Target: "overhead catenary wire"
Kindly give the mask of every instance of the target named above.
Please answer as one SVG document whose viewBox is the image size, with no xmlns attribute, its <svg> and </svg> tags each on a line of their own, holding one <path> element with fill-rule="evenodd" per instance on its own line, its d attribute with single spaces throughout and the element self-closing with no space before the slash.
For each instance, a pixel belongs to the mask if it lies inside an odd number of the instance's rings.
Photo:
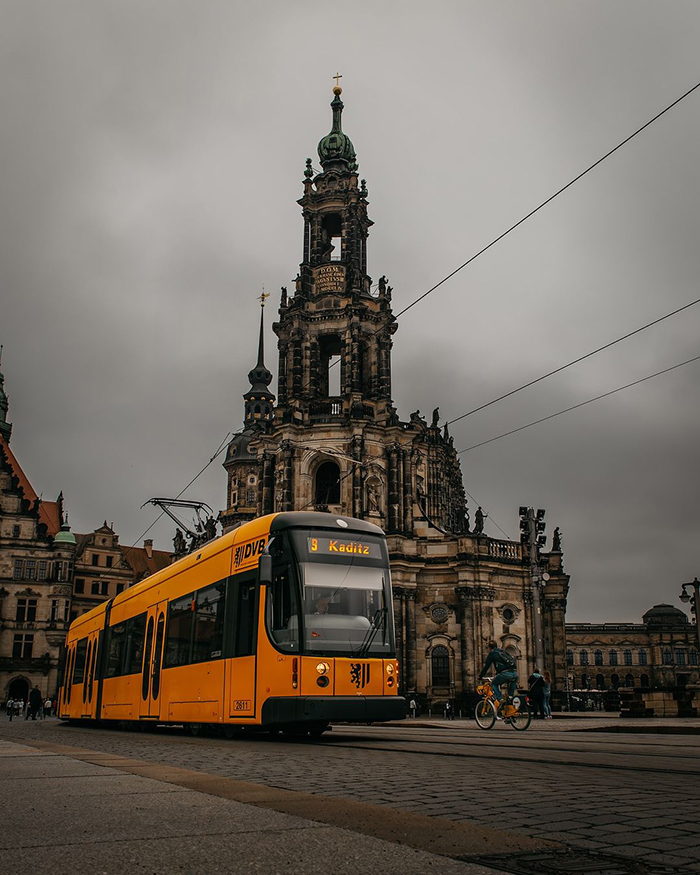
<svg viewBox="0 0 700 875">
<path fill-rule="evenodd" d="M 397 319 L 420 302 L 463 269 L 470 264 L 538 212 L 630 141 L 700 87 L 700 81 L 688 90 L 611 149 L 571 180 L 529 212 L 481 249 L 396 314 Z"/>
<path fill-rule="evenodd" d="M 699 298 L 664 315 L 622 336 L 540 376 L 473 409 L 450 420 L 446 424 L 451 425 L 504 399 L 512 396 L 521 391 L 542 381 L 615 345 L 699 303 Z"/>
<path fill-rule="evenodd" d="M 465 261 L 405 307 L 395 314 L 394 318 L 397 319 L 403 315 L 448 281 L 450 279 L 507 236 L 569 188 L 577 182 L 638 135 L 687 97 L 700 87 L 700 82 L 698 82 L 684 93 L 628 136 L 615 146 L 608 151 L 588 167 L 542 202 L 482 248 Z M 216 453 L 209 461 L 185 487 L 177 496 L 179 498 L 198 478 L 209 466 L 220 453 L 229 437 L 235 436 L 238 432 L 233 435 L 229 433 Z M 165 514 L 163 511 L 134 543 L 142 539 L 159 520 Z M 491 441 L 507 436 L 505 434 L 498 437 L 458 452 L 466 452 Z M 599 398 L 589 400 L 589 401 L 552 415 L 556 416 L 573 409 L 584 404 L 591 403 Z M 506 434 L 510 434 L 539 423 L 532 423 Z M 549 374 L 539 378 L 528 385 L 538 382 L 550 375 Z M 502 397 L 506 397 L 528 386 L 524 386 Z M 474 410 L 459 417 L 460 419 L 477 411 Z M 654 376 L 657 376 L 667 371 L 663 371 L 644 379 L 650 379 Z M 488 406 L 502 399 L 498 398 L 484 406 Z M 596 353 L 594 352 L 577 360 L 580 361 Z M 645 329 L 641 328 L 627 336 L 631 336 L 639 331 Z M 563 367 L 568 367 L 578 362 L 572 362 Z M 557 371 L 553 371 L 552 374 L 564 369 L 560 367 Z M 628 386 L 613 391 L 621 391 Z M 625 338 L 621 338 L 614 342 L 619 342 Z M 377 329 L 376 333 L 383 329 Z M 601 347 L 600 351 L 606 347 Z M 678 365 L 674 367 L 679 367 L 682 365 Z M 598 397 L 606 397 L 604 395 Z M 456 419 L 451 422 L 458 421 Z M 340 482 L 345 478 L 341 478 Z M 688 362 L 682 364 L 690 363 Z"/>
<path fill-rule="evenodd" d="M 700 355 L 692 358 L 614 389 L 534 421 L 458 451 L 458 454 L 465 453 L 547 421 L 605 398 L 687 365 L 700 360 Z"/>
</svg>

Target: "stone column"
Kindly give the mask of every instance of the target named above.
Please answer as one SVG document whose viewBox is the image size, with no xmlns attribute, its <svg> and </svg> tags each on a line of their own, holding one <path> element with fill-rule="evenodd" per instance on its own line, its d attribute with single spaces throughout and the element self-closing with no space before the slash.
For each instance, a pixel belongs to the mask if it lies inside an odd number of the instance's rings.
<svg viewBox="0 0 700 875">
<path fill-rule="evenodd" d="M 413 487 L 412 489 L 413 476 L 412 459 L 410 451 L 403 449 L 403 529 L 409 537 L 413 532 Z"/>
<path fill-rule="evenodd" d="M 475 689 L 477 668 L 474 663 L 476 655 L 473 655 L 473 640 L 474 622 L 473 611 L 475 594 L 472 588 L 467 586 L 459 586 L 455 591 L 460 603 L 460 639 L 461 661 L 461 692 L 466 692 Z"/>
<path fill-rule="evenodd" d="M 415 692 L 417 680 L 416 671 L 416 638 L 415 615 L 416 590 L 407 590 L 405 595 L 407 611 L 406 612 L 406 651 L 407 673 L 407 692 Z"/>
<path fill-rule="evenodd" d="M 405 633 L 405 592 L 404 588 L 395 586 L 393 589 L 393 596 L 395 619 L 396 652 L 399 663 L 399 689 L 402 694 L 406 693 Z"/>
<path fill-rule="evenodd" d="M 388 532 L 396 532 L 398 529 L 398 495 L 397 472 L 397 451 L 396 447 L 391 447 L 387 450 L 388 500 Z"/>
</svg>

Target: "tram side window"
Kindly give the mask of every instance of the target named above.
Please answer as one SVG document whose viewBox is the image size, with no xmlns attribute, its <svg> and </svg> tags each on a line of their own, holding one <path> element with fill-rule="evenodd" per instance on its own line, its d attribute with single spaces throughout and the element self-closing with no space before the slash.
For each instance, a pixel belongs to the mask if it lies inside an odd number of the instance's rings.
<svg viewBox="0 0 700 875">
<path fill-rule="evenodd" d="M 281 569 L 275 573 L 272 585 L 268 591 L 268 626 L 273 641 L 285 650 L 298 651 L 298 601 L 293 577 L 288 566 Z"/>
<path fill-rule="evenodd" d="M 200 662 L 218 658 L 222 655 L 226 586 L 227 581 L 223 580 L 212 586 L 199 590 L 196 594 L 196 603 L 194 619 L 193 652 L 190 662 Z"/>
<path fill-rule="evenodd" d="M 255 574 L 246 573 L 232 579 L 236 601 L 236 630 L 234 646 L 234 657 L 247 656 L 255 653 L 256 609 L 256 589 Z"/>
<path fill-rule="evenodd" d="M 125 674 L 135 674 L 141 672 L 142 667 L 147 615 L 144 613 L 129 620 L 127 624 L 127 642 L 126 655 Z"/>
<path fill-rule="evenodd" d="M 83 683 L 85 672 L 88 639 L 86 637 L 78 642 L 76 649 L 76 654 L 74 671 L 73 676 L 73 683 L 78 684 Z"/>
<path fill-rule="evenodd" d="M 196 594 L 193 593 L 175 600 L 169 604 L 167 634 L 164 665 L 170 667 L 184 665 L 190 663 L 190 649 Z"/>
<path fill-rule="evenodd" d="M 126 621 L 111 627 L 110 626 L 108 640 L 108 653 L 105 677 L 109 678 L 118 676 L 124 673 L 122 669 L 126 647 L 126 641 L 127 623 Z"/>
</svg>

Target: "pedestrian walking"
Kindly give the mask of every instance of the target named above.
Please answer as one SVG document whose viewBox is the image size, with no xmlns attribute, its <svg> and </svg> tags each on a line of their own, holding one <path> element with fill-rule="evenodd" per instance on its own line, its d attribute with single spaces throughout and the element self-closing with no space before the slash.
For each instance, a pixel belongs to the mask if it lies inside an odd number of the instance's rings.
<svg viewBox="0 0 700 875">
<path fill-rule="evenodd" d="M 36 716 L 42 706 L 43 700 L 39 687 L 37 685 L 30 691 L 26 720 L 31 713 L 32 720 L 36 720 Z"/>
<path fill-rule="evenodd" d="M 44 703 L 43 709 L 44 713 L 44 717 L 48 716 L 52 716 L 52 703 L 51 699 L 47 697 Z"/>
<path fill-rule="evenodd" d="M 11 698 L 9 698 L 6 703 L 6 713 L 10 722 L 11 722 L 14 714 L 15 704 L 14 700 Z"/>
<path fill-rule="evenodd" d="M 449 701 L 445 703 L 444 712 L 445 718 L 449 720 L 453 718 L 451 717 L 452 711 L 451 704 Z"/>
<path fill-rule="evenodd" d="M 417 714 L 417 704 L 414 697 L 412 697 L 409 703 L 409 709 L 411 718 L 416 718 Z"/>
<path fill-rule="evenodd" d="M 546 669 L 543 674 L 544 685 L 543 689 L 544 709 L 546 719 L 551 719 L 552 715 L 550 700 L 551 700 L 551 683 L 552 681 L 550 672 Z"/>
<path fill-rule="evenodd" d="M 15 700 L 14 705 L 14 712 L 16 717 L 21 716 L 22 711 L 24 707 L 24 703 L 21 699 L 19 700 Z"/>
<path fill-rule="evenodd" d="M 545 718 L 544 703 L 544 679 L 538 668 L 535 668 L 533 673 L 529 679 L 529 697 L 534 706 L 534 717 L 543 719 Z"/>
</svg>

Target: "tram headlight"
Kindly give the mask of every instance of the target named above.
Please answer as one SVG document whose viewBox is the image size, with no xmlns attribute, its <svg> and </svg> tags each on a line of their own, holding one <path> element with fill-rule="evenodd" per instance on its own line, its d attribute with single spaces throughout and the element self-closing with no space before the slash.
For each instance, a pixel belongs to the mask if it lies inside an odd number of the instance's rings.
<svg viewBox="0 0 700 875">
<path fill-rule="evenodd" d="M 318 686 L 324 688 L 328 686 L 331 680 L 326 675 L 322 675 L 317 678 L 317 682 Z"/>
<path fill-rule="evenodd" d="M 389 675 L 393 674 L 395 669 L 394 668 L 393 664 L 387 664 L 386 666 L 386 670 Z"/>
<path fill-rule="evenodd" d="M 316 667 L 316 669 L 319 675 L 324 675 L 330 673 L 330 667 L 328 663 L 323 662 L 319 662 Z"/>
</svg>

